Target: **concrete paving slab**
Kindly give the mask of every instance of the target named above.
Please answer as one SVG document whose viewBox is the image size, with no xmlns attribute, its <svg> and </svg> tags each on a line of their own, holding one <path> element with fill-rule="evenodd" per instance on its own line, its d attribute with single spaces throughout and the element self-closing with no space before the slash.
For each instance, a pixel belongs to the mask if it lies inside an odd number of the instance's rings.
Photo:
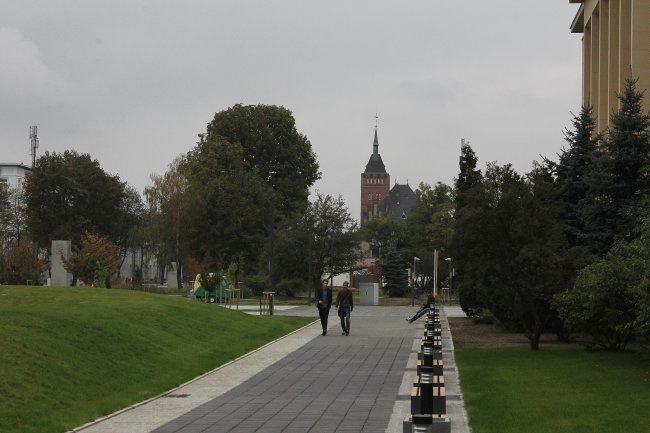
<svg viewBox="0 0 650 433">
<path fill-rule="evenodd" d="M 410 414 L 410 388 L 415 371 L 416 350 L 420 347 L 424 321 L 409 325 L 403 319 L 414 311 L 413 307 L 372 307 L 358 306 L 353 310 L 351 336 L 340 336 L 340 322 L 333 310 L 330 315 L 327 337 L 320 336 L 320 323 L 314 323 L 164 394 L 78 428 L 74 432 L 92 433 L 253 432 L 310 432 L 319 433 L 352 432 L 357 433 L 374 432 L 402 433 L 402 420 Z M 450 396 L 447 405 L 453 433 L 469 433 L 453 355 L 453 342 L 446 321 L 446 310 L 453 315 L 460 314 L 454 307 L 445 307 L 441 313 L 444 344 L 449 346 L 443 354 L 446 385 Z M 315 307 L 290 306 L 276 309 L 276 314 L 306 316 L 318 315 Z"/>
</svg>

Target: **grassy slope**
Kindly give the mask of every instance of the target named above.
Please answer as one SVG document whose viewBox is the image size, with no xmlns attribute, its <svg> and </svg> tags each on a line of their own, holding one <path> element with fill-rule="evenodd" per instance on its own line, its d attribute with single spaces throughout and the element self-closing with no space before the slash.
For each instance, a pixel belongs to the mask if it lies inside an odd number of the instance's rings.
<svg viewBox="0 0 650 433">
<path fill-rule="evenodd" d="M 156 395 L 314 320 L 310 318 L 286 317 L 256 317 L 181 298 L 118 290 L 78 288 L 18 287 L 0 286 L 0 432 L 42 433 L 64 431 L 128 405 Z"/>
<path fill-rule="evenodd" d="M 649 432 L 648 415 L 650 411 L 650 369 L 648 354 L 588 351 L 581 347 L 570 345 L 544 346 L 538 353 L 525 347 L 494 349 L 460 349 L 455 352 L 471 428 L 474 433 L 508 432 L 547 433 L 585 433 L 645 433 Z"/>
</svg>

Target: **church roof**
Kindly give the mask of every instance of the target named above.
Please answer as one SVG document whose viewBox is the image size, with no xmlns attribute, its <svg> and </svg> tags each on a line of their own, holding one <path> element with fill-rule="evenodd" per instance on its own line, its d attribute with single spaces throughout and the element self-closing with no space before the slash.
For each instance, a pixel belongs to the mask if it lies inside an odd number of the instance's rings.
<svg viewBox="0 0 650 433">
<path fill-rule="evenodd" d="M 380 155 L 378 151 L 378 140 L 377 129 L 375 129 L 375 132 L 373 146 L 373 152 L 366 166 L 365 173 L 386 173 L 385 166 Z"/>
<path fill-rule="evenodd" d="M 395 184 L 388 195 L 383 202 L 386 213 L 392 216 L 396 219 L 407 219 L 410 215 L 412 207 L 415 201 L 415 193 L 408 184 L 403 185 L 401 184 Z"/>
</svg>

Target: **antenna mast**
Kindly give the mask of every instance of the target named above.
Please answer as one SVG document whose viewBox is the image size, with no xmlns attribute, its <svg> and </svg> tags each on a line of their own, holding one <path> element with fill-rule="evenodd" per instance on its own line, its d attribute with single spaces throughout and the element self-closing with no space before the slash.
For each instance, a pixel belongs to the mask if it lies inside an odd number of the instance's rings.
<svg viewBox="0 0 650 433">
<path fill-rule="evenodd" d="M 36 150 L 39 146 L 39 142 L 37 134 L 37 127 L 35 124 L 34 126 L 30 126 L 30 133 L 31 149 L 32 163 L 32 167 L 33 169 L 35 165 L 36 155 Z"/>
</svg>

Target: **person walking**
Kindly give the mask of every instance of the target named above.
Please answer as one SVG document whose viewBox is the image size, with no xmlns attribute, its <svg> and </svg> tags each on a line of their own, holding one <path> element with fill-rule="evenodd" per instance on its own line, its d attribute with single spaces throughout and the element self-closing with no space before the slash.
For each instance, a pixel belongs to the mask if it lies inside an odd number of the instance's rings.
<svg viewBox="0 0 650 433">
<path fill-rule="evenodd" d="M 332 303 L 332 291 L 328 284 L 328 280 L 324 279 L 322 282 L 322 289 L 316 293 L 315 299 L 317 300 L 317 306 L 319 314 L 322 327 L 322 335 L 324 336 L 327 334 L 328 318 L 330 310 Z"/>
<path fill-rule="evenodd" d="M 342 330 L 343 330 L 342 335 L 348 336 L 350 331 L 350 316 L 353 309 L 353 295 L 347 286 L 349 285 L 346 280 L 343 284 L 343 288 L 338 292 L 336 302 L 336 306 L 338 310 L 338 314 L 340 318 Z"/>
</svg>

